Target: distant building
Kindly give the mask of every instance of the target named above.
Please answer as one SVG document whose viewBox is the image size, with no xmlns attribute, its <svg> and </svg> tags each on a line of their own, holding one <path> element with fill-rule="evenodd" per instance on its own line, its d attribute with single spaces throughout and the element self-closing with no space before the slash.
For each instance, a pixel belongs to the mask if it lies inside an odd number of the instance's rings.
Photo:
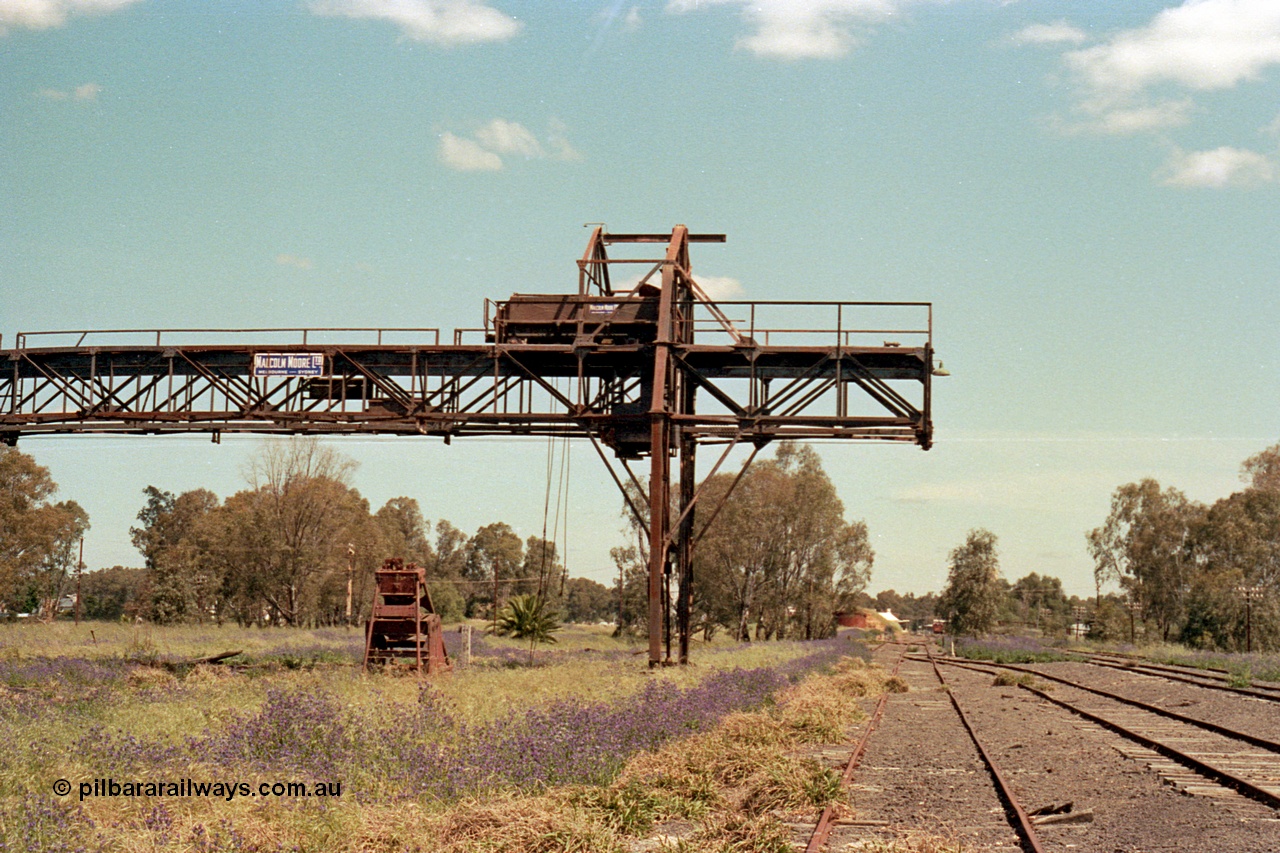
<svg viewBox="0 0 1280 853">
<path fill-rule="evenodd" d="M 835 614 L 837 623 L 841 627 L 855 628 L 864 630 L 868 628 L 868 619 L 866 614 L 861 612 L 839 612 Z"/>
<path fill-rule="evenodd" d="M 887 627 L 896 630 L 905 630 L 901 620 L 893 614 L 891 610 L 887 610 L 877 614 L 880 619 L 884 621 Z"/>
</svg>

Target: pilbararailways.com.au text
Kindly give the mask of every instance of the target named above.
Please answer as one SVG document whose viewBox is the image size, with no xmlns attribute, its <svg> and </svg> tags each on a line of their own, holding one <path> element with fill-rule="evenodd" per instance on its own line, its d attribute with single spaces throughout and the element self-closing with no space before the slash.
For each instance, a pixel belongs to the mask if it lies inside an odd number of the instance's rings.
<svg viewBox="0 0 1280 853">
<path fill-rule="evenodd" d="M 174 781 L 132 779 L 124 781 L 108 778 L 78 782 L 78 792 L 80 801 L 90 797 L 187 797 L 220 798 L 229 802 L 238 797 L 341 797 L 343 783 L 339 781 L 295 782 L 265 782 L 255 785 L 245 782 L 200 782 L 188 779 Z M 61 779 L 54 783 L 54 792 L 63 795 L 70 793 L 70 783 Z"/>
</svg>

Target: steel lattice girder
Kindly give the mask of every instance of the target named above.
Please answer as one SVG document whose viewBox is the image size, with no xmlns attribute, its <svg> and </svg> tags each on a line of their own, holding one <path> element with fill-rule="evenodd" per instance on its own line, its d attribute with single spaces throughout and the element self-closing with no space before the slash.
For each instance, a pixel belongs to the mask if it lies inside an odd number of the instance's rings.
<svg viewBox="0 0 1280 853">
<path fill-rule="evenodd" d="M 596 228 L 579 263 L 577 295 L 516 295 L 504 302 L 487 302 L 484 330 L 456 330 L 452 344 L 441 344 L 437 329 L 225 330 L 226 338 L 251 332 L 276 341 L 282 333 L 300 334 L 301 343 L 163 345 L 163 335 L 208 334 L 213 330 L 18 333 L 16 349 L 0 350 L 0 440 L 12 444 L 22 435 L 74 433 L 271 433 L 435 435 L 566 435 L 610 446 L 620 458 L 650 458 L 649 520 L 639 519 L 649 538 L 649 662 L 659 665 L 664 632 L 670 661 L 670 584 L 673 568 L 679 579 L 679 600 L 674 602 L 682 663 L 687 660 L 692 549 L 720 510 L 696 527 L 695 455 L 698 444 L 749 444 L 755 448 L 732 483 L 737 484 L 761 447 L 774 439 L 898 441 L 931 446 L 932 306 L 928 303 L 713 302 L 690 273 L 689 243 L 725 241 L 723 235 L 697 235 L 678 225 L 668 234 L 608 234 Z M 630 290 L 616 290 L 609 269 L 616 263 L 638 263 L 650 268 Z M 622 244 L 666 244 L 662 258 L 613 258 L 607 247 Z M 274 375 L 255 366 L 265 356 L 314 366 L 307 376 Z M 850 325 L 865 312 L 915 312 L 906 321 Z M 84 345 L 91 338 L 144 334 L 154 345 Z M 315 343 L 338 332 L 376 333 L 376 344 Z M 824 314 L 822 326 L 796 326 L 795 311 Z M 672 457 L 679 457 L 676 519 L 671 516 Z M 29 339 L 69 337 L 74 345 L 29 347 Z M 484 344 L 464 343 L 465 332 L 484 331 Z M 385 344 L 384 334 L 411 335 L 407 343 Z M 627 505 L 641 515 L 624 488 Z"/>
<path fill-rule="evenodd" d="M 253 377 L 250 347 L 191 347 L 9 351 L 7 364 L 0 363 L 0 433 L 103 432 L 297 432 L 426 433 L 473 434 L 527 427 L 535 433 L 581 434 L 624 425 L 649 411 L 639 391 L 652 383 L 652 355 L 645 346 L 607 347 L 575 351 L 572 346 L 462 346 L 325 348 L 326 374 L 319 378 Z M 921 405 L 906 400 L 890 383 L 927 376 L 929 356 L 924 347 L 835 352 L 824 347 L 770 347 L 751 352 L 729 347 L 684 346 L 675 348 L 676 372 L 716 401 L 717 415 L 681 414 L 681 422 L 701 438 L 731 427 L 765 435 L 779 429 L 804 438 L 890 438 L 927 443 L 928 419 Z M 882 408 L 880 415 L 836 411 L 835 384 L 839 383 L 845 403 L 856 386 Z M 273 351 L 315 352 L 315 348 L 274 347 Z M 828 396 L 824 412 L 812 404 Z"/>
<path fill-rule="evenodd" d="M 65 432 L 161 432 L 210 431 L 429 434 L 599 434 L 640 421 L 647 424 L 648 404 L 639 394 L 652 383 L 651 347 L 509 345 L 323 348 L 328 370 L 322 377 L 254 377 L 252 349 L 235 347 L 32 349 L 7 352 L 7 363 L 0 362 L 0 432 L 31 434 Z M 754 351 L 731 347 L 690 345 L 673 348 L 674 373 L 705 392 L 715 413 L 677 413 L 678 422 L 701 440 L 722 435 L 726 428 L 760 436 L 887 439 L 928 443 L 928 419 L 921 403 L 909 401 L 890 384 L 905 380 L 928 381 L 928 348 L 869 348 L 857 350 L 814 347 L 762 347 Z M 854 387 L 879 406 L 879 413 L 849 413 L 847 400 Z M 316 347 L 273 347 L 274 352 L 316 352 Z"/>
</svg>

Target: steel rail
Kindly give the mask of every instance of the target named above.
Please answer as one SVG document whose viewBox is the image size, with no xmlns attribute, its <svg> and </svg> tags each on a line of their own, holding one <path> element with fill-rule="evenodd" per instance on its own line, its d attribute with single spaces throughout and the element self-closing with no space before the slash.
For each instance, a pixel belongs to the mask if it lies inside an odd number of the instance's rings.
<svg viewBox="0 0 1280 853">
<path fill-rule="evenodd" d="M 1146 663 L 1146 665 L 1156 666 L 1140 655 L 1132 653 L 1114 652 L 1092 652 L 1087 654 L 1091 657 L 1117 658 L 1138 663 Z M 1229 673 L 1229 669 L 1216 667 L 1193 667 L 1200 671 L 1226 674 Z M 1185 665 L 1183 669 L 1194 668 Z"/>
<path fill-rule="evenodd" d="M 1118 663 L 1089 659 L 1087 663 L 1096 666 L 1120 670 L 1150 677 L 1185 683 L 1209 689 L 1235 693 L 1272 702 L 1280 702 L 1280 687 L 1265 686 L 1237 687 L 1222 683 L 1226 678 L 1208 674 L 1200 676 L 1155 665 Z"/>
<path fill-rule="evenodd" d="M 1251 745 L 1273 752 L 1280 753 L 1280 742 L 1274 741 L 1229 728 L 1212 722 L 1183 715 L 1176 712 L 1102 689 L 1089 686 L 1037 670 L 1012 664 L 992 664 L 985 665 L 1009 669 L 1030 674 L 1115 701 L 1188 725 L 1200 728 L 1222 736 L 1242 741 Z M 990 674 L 990 670 L 982 669 L 977 665 L 943 659 L 941 663 L 975 671 L 985 672 Z"/>
<path fill-rule="evenodd" d="M 1220 667 L 1201 667 L 1188 664 L 1177 664 L 1152 662 L 1137 656 L 1122 655 L 1117 653 L 1090 653 L 1090 662 L 1097 658 L 1105 662 L 1109 659 L 1117 659 L 1128 668 L 1157 671 L 1220 682 L 1228 682 L 1238 674 L 1229 669 Z M 1268 691 L 1280 692 L 1280 681 L 1250 678 L 1250 689 Z"/>
<path fill-rule="evenodd" d="M 1194 678 L 1202 678 L 1224 682 L 1229 681 L 1234 674 L 1230 669 L 1224 667 L 1198 666 L 1187 664 L 1160 663 L 1151 661 L 1139 655 L 1117 652 L 1093 652 L 1088 655 L 1091 663 L 1095 659 L 1116 659 L 1129 662 L 1128 666 L 1179 674 Z M 1252 689 L 1275 691 L 1280 692 L 1280 681 L 1250 679 Z"/>
<path fill-rule="evenodd" d="M 848 761 L 841 777 L 842 788 L 849 784 L 866 750 L 871 735 L 878 725 L 886 708 L 889 695 L 887 690 L 879 699 L 870 721 Z M 834 809 L 832 804 L 828 804 L 823 810 L 804 853 L 819 853 L 825 845 L 829 835 Z M 902 662 L 907 655 L 901 653 L 892 670 L 892 675 L 897 676 Z"/>
<path fill-rule="evenodd" d="M 1014 795 L 1011 787 L 982 743 L 964 711 L 955 693 L 945 679 L 931 650 L 926 646 L 928 659 L 932 666 L 937 677 L 944 687 L 963 725 L 996 783 L 997 793 L 1005 807 L 1007 817 L 1011 826 L 1020 838 L 1023 849 L 1029 853 L 1044 853 L 1031 818 Z"/>
<path fill-rule="evenodd" d="M 1113 721 L 1083 709 L 1028 685 L 1018 685 L 1024 689 L 1053 704 L 1057 705 L 1158 753 L 1224 786 L 1234 790 L 1242 795 L 1261 802 L 1273 808 L 1280 808 L 1280 796 L 1243 778 L 1204 762 L 1165 743 L 1135 732 Z"/>
<path fill-rule="evenodd" d="M 1210 779 L 1273 808 L 1280 808 L 1280 795 L 1229 772 L 1213 766 L 1162 742 L 1136 732 L 1120 724 L 1067 702 L 1028 685 L 1018 685 L 1048 702 L 1055 704 L 1177 762 Z M 1280 744 L 1200 720 L 1190 718 L 1153 706 L 1023 667 L 1009 664 L 987 664 L 991 666 L 1026 672 L 1088 692 L 1098 694 L 1183 723 L 1275 752 L 1280 752 Z M 990 674 L 990 670 L 952 660 L 942 660 L 944 664 Z"/>
</svg>

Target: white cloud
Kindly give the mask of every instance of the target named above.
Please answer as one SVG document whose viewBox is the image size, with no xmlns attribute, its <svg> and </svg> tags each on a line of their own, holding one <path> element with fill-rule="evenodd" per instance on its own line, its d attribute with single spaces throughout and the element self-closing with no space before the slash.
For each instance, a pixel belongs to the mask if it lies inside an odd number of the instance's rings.
<svg viewBox="0 0 1280 853">
<path fill-rule="evenodd" d="M 572 146 L 567 137 L 567 127 L 560 119 L 550 119 L 547 140 L 552 156 L 557 159 L 567 161 L 578 161 L 583 159 L 583 155 Z"/>
<path fill-rule="evenodd" d="M 723 300 L 731 301 L 740 297 L 743 292 L 743 286 L 739 280 L 731 277 L 719 276 L 695 275 L 695 279 L 706 295 L 714 301 Z"/>
<path fill-rule="evenodd" d="M 469 44 L 509 40 L 519 31 L 521 24 L 515 19 L 477 0 L 312 0 L 310 10 L 317 15 L 388 21 L 398 26 L 407 39 L 444 45 Z"/>
<path fill-rule="evenodd" d="M 785 59 L 834 58 L 846 55 L 858 41 L 853 31 L 856 27 L 882 21 L 894 15 L 908 0 L 669 0 L 667 12 L 685 13 L 712 5 L 731 4 L 741 6 L 743 16 L 756 28 L 753 34 L 738 40 L 737 45 L 759 56 Z"/>
<path fill-rule="evenodd" d="M 41 97 L 52 100 L 65 100 L 88 101 L 95 100 L 102 87 L 95 83 L 85 83 L 70 91 L 66 91 L 47 88 L 40 90 L 37 94 Z"/>
<path fill-rule="evenodd" d="M 1277 174 L 1276 165 L 1267 157 L 1256 152 L 1224 146 L 1213 150 L 1194 152 L 1176 151 L 1158 175 L 1166 185 L 1189 188 L 1251 187 L 1275 181 Z"/>
<path fill-rule="evenodd" d="M 498 155 L 485 149 L 476 141 L 445 132 L 440 137 L 439 158 L 446 166 L 459 171 L 497 171 L 503 169 L 503 162 Z"/>
<path fill-rule="evenodd" d="M 1137 92 L 1156 83 L 1171 82 L 1196 90 L 1226 89 L 1242 81 L 1257 79 L 1266 67 L 1280 63 L 1280 4 L 1273 0 L 1187 0 L 1181 6 L 1162 11 L 1145 27 L 1122 32 L 1103 44 L 1067 53 L 1066 60 L 1094 90 L 1121 94 Z"/>
<path fill-rule="evenodd" d="M 533 133 L 520 123 L 496 117 L 476 130 L 472 139 L 446 132 L 442 134 L 439 152 L 441 161 L 451 168 L 462 171 L 496 171 L 504 168 L 503 156 L 521 156 L 527 159 L 555 159 L 569 161 L 580 160 L 583 156 L 568 142 L 566 126 L 556 118 L 550 121 L 545 146 Z"/>
<path fill-rule="evenodd" d="M 513 154 L 531 158 L 544 156 L 542 147 L 533 133 L 519 123 L 496 118 L 476 131 L 476 141 L 483 147 L 497 154 Z"/>
<path fill-rule="evenodd" d="M 1068 126 L 1069 130 L 1082 130 L 1117 135 L 1125 135 L 1186 125 L 1194 105 L 1190 99 L 1170 100 L 1141 104 L 1118 103 L 1109 99 L 1083 100 L 1077 106 L 1078 113 L 1085 117 L 1083 122 Z"/>
<path fill-rule="evenodd" d="M 4 35 L 11 28 L 44 29 L 63 26 L 70 15 L 114 12 L 139 0 L 0 0 L 0 35 Z"/>
<path fill-rule="evenodd" d="M 1014 35 L 1013 40 L 1015 44 L 1055 44 L 1068 43 L 1079 44 L 1087 39 L 1087 34 L 1083 31 L 1065 21 L 1059 21 L 1051 24 L 1039 24 L 1028 26 Z"/>
<path fill-rule="evenodd" d="M 1280 3 L 1275 0 L 1185 0 L 1180 5 L 1162 10 L 1143 26 L 1117 32 L 1099 44 L 1067 51 L 1063 57 L 1077 84 L 1075 109 L 1080 121 L 1059 123 L 1065 129 L 1124 134 L 1164 129 L 1187 124 L 1196 106 L 1188 93 L 1227 89 L 1260 78 L 1270 66 L 1280 65 Z M 1024 43 L 1050 38 L 1057 23 L 1042 31 L 1029 28 L 1021 33 Z"/>
<path fill-rule="evenodd" d="M 642 25 L 642 19 L 640 14 L 639 7 L 632 6 L 628 11 L 623 22 L 625 27 L 630 30 L 634 30 L 639 29 Z"/>
</svg>

